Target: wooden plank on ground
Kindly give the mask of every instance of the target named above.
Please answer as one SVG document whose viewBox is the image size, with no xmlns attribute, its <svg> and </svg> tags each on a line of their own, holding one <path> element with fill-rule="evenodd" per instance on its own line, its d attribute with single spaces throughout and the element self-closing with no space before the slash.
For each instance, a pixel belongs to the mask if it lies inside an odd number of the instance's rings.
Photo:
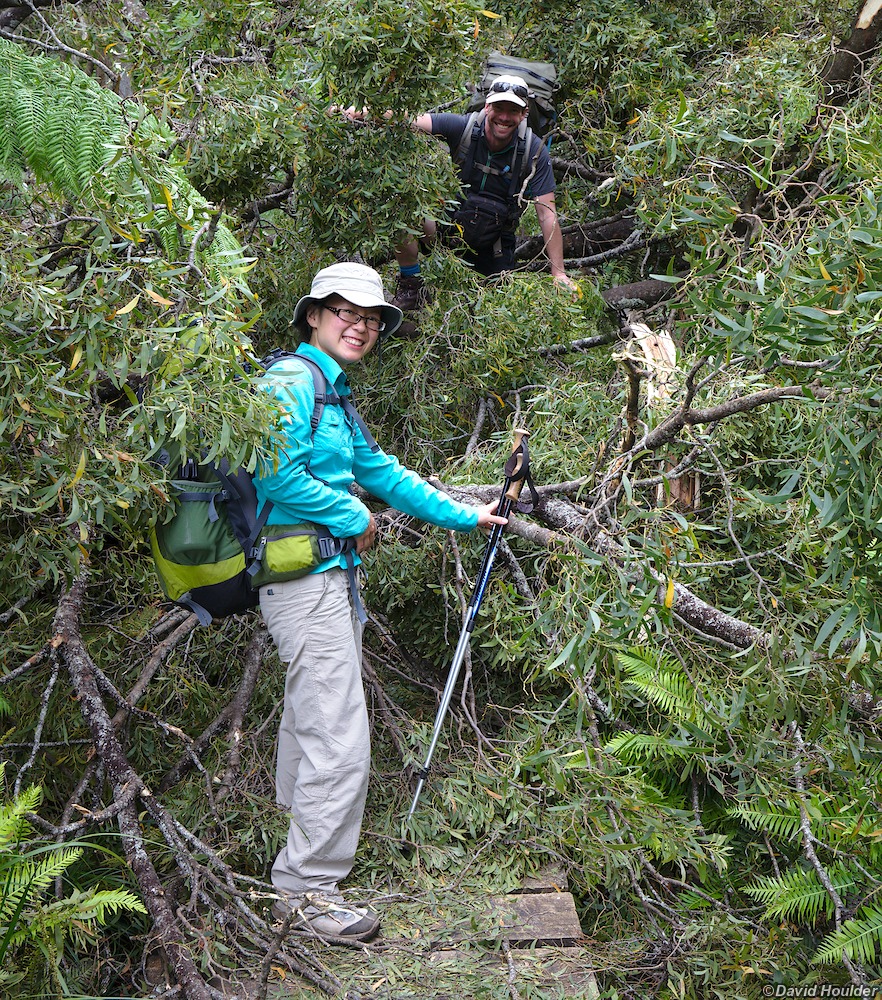
<svg viewBox="0 0 882 1000">
<path fill-rule="evenodd" d="M 506 939 L 513 945 L 522 944 L 570 945 L 579 941 L 583 936 L 572 894 L 568 892 L 545 892 L 538 893 L 512 894 L 491 899 L 491 912 L 496 916 L 499 926 L 498 937 Z"/>
<path fill-rule="evenodd" d="M 530 876 L 525 878 L 521 887 L 512 890 L 512 894 L 547 892 L 566 892 L 569 887 L 567 874 L 563 866 L 548 865 L 534 876 Z"/>
<path fill-rule="evenodd" d="M 538 892 L 489 897 L 472 916 L 470 930 L 464 931 L 461 927 L 451 931 L 437 930 L 432 937 L 437 944 L 444 944 L 467 940 L 482 941 L 507 941 L 515 947 L 530 946 L 537 944 L 561 946 L 575 944 L 583 937 L 572 894 L 568 892 Z"/>
</svg>

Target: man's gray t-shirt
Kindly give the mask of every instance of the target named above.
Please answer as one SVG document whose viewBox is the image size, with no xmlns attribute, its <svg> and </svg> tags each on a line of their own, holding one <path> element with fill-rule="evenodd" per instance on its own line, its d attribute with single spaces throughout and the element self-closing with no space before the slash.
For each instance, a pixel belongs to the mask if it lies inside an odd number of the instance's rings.
<svg viewBox="0 0 882 1000">
<path fill-rule="evenodd" d="M 536 169 L 529 181 L 524 196 L 533 199 L 555 191 L 555 183 L 549 154 L 542 139 L 534 134 L 526 158 L 529 165 L 535 156 Z M 455 155 L 471 116 L 467 114 L 440 113 L 431 115 L 433 135 L 444 138 L 450 150 L 451 156 Z M 510 178 L 509 173 L 487 174 L 474 170 L 471 178 L 461 177 L 464 185 L 471 183 L 472 189 L 504 199 L 508 197 Z M 512 162 L 514 142 L 498 153 L 493 153 L 489 150 L 482 130 L 480 135 L 474 143 L 474 163 L 486 165 L 503 171 Z"/>
</svg>

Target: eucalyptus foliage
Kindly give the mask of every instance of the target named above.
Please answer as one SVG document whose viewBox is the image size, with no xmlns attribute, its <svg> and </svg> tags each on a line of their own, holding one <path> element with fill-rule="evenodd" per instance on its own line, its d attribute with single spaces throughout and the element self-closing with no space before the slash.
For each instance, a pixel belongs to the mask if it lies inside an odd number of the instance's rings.
<svg viewBox="0 0 882 1000">
<path fill-rule="evenodd" d="M 290 313 L 317 268 L 342 257 L 368 260 L 393 284 L 392 248 L 426 218 L 442 219 L 458 185 L 445 146 L 410 130 L 405 119 L 430 108 L 460 109 L 488 49 L 557 62 L 561 84 L 552 155 L 570 164 L 557 189 L 569 247 L 624 219 L 639 240 L 579 270 L 576 296 L 529 270 L 486 284 L 445 248 L 421 257 L 433 293 L 414 339 L 389 338 L 352 377 L 360 409 L 389 452 L 474 503 L 497 492 L 514 427 L 527 424 L 541 504 L 514 526 L 486 597 L 427 792 L 411 825 L 401 823 L 410 794 L 406 768 L 421 762 L 484 538 L 451 535 L 378 508 L 382 543 L 367 559 L 366 677 L 376 725 L 367 824 L 351 886 L 382 904 L 390 949 L 305 958 L 299 940 L 264 966 L 292 989 L 367 996 L 514 996 L 477 961 L 492 937 L 475 903 L 551 866 L 574 893 L 587 938 L 582 956 L 608 997 L 753 998 L 771 987 L 878 984 L 882 960 L 878 702 L 882 531 L 880 350 L 882 138 L 878 55 L 867 57 L 858 87 L 834 105 L 821 80 L 826 54 L 849 32 L 850 12 L 829 5 L 677 3 L 380 0 L 285 6 L 237 2 L 43 8 L 0 45 L 0 430 L 0 547 L 4 730 L 7 786 L 27 772 L 45 791 L 41 812 L 60 844 L 37 862 L 7 851 L 15 873 L 68 864 L 64 829 L 106 815 L 121 845 L 138 841 L 173 911 L 201 974 L 252 978 L 274 946 L 265 876 L 288 827 L 270 788 L 281 666 L 271 655 L 249 694 L 247 665 L 260 635 L 254 614 L 193 633 L 164 606 L 148 560 L 147 525 L 171 510 L 157 455 L 166 443 L 250 463 L 268 445 L 269 404 L 248 391 L 248 361 L 269 346 L 294 347 Z M 679 357 L 662 393 L 628 332 L 632 305 L 611 311 L 601 293 L 631 281 L 666 283 L 671 296 L 641 318 L 673 333 Z M 152 990 L 140 975 L 140 923 L 94 943 L 119 993 Z M 430 960 L 434 917 L 467 938 L 464 979 Z M 8 918 L 16 944 L 51 974 L 59 956 Z M 126 715 L 97 739 L 84 663 L 110 715 Z M 138 798 L 132 821 L 109 738 L 117 739 Z M 519 995 L 556 996 L 555 987 L 528 978 Z M 30 792 L 7 795 L 20 815 L 37 805 Z M 36 890 L 15 897 L 45 915 L 48 904 Z M 337 112 L 350 103 L 369 112 L 356 124 Z"/>
</svg>

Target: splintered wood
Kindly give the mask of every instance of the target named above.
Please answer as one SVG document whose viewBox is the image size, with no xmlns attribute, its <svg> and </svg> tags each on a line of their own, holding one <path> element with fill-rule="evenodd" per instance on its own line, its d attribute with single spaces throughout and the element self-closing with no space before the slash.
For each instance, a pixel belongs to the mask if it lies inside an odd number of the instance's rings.
<svg viewBox="0 0 882 1000">
<path fill-rule="evenodd" d="M 654 331 L 644 323 L 635 319 L 630 319 L 628 324 L 648 375 L 646 382 L 646 404 L 648 408 L 662 409 L 670 400 L 677 371 L 677 352 L 675 343 L 667 330 Z M 668 480 L 669 499 L 687 507 L 694 508 L 699 504 L 699 479 L 696 471 Z M 657 488 L 656 501 L 660 507 L 666 502 L 664 483 Z M 674 462 L 663 460 L 663 470 L 668 471 L 674 468 Z"/>
</svg>

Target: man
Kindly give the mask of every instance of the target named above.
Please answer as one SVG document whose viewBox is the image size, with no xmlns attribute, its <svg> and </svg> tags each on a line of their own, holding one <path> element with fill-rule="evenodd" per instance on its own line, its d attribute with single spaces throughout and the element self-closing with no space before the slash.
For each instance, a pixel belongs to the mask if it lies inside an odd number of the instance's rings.
<svg viewBox="0 0 882 1000">
<path fill-rule="evenodd" d="M 547 148 L 540 138 L 529 132 L 529 143 L 524 142 L 529 105 L 529 88 L 522 77 L 502 74 L 491 83 L 481 116 L 475 122 L 470 143 L 466 134 L 473 116 L 466 114 L 421 114 L 412 123 L 413 128 L 445 139 L 458 166 L 464 189 L 463 201 L 451 217 L 466 245 L 461 256 L 485 277 L 513 268 L 517 224 L 528 203 L 535 205 L 554 281 L 575 291 L 575 283 L 565 274 L 562 239 L 555 205 L 555 181 Z M 420 274 L 418 242 L 414 239 L 396 249 L 400 273 L 393 304 L 406 312 L 421 308 L 427 295 Z M 434 223 L 424 223 L 427 239 L 436 236 Z M 346 114 L 358 119 L 364 115 L 350 108 Z M 467 154 L 462 156 L 463 145 L 469 146 Z"/>
</svg>

